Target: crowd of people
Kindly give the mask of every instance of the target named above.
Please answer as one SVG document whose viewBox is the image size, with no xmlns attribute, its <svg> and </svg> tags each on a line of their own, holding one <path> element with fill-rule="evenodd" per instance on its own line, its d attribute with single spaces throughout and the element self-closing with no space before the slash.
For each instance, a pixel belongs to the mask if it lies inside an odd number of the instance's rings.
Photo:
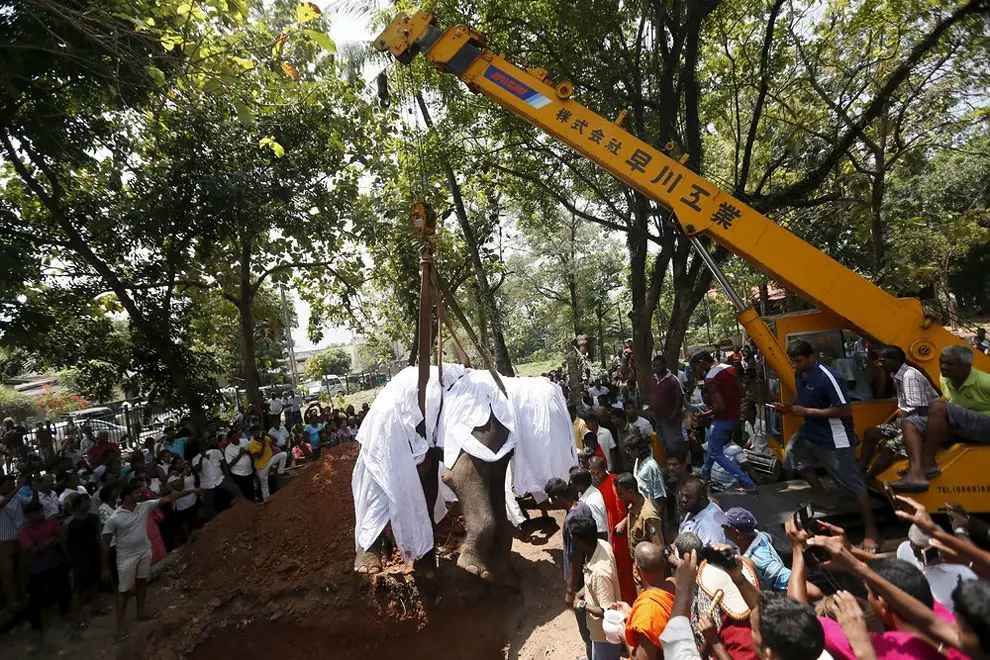
<svg viewBox="0 0 990 660">
<path fill-rule="evenodd" d="M 563 509 L 564 599 L 573 609 L 587 658 L 749 658 L 795 660 L 822 658 L 977 658 L 990 656 L 990 552 L 990 527 L 950 504 L 951 532 L 936 524 L 921 505 L 905 495 L 896 496 L 897 515 L 912 525 L 895 556 L 880 558 L 877 531 L 867 493 L 867 471 L 878 470 L 873 459 L 889 461 L 898 451 L 890 428 L 871 429 L 864 441 L 865 456 L 857 458 L 848 380 L 806 341 L 795 340 L 786 348 L 796 375 L 797 397 L 792 401 L 773 400 L 758 381 L 760 356 L 751 348 L 716 354 L 701 350 L 675 372 L 661 355 L 652 360 L 651 391 L 640 393 L 625 360 L 616 359 L 612 373 L 595 379 L 586 371 L 581 402 L 570 407 L 580 464 L 572 469 L 569 480 L 552 479 L 544 489 L 554 505 Z M 876 351 L 876 366 L 889 376 L 899 413 L 888 426 L 901 430 L 911 466 L 905 473 L 909 485 L 919 465 L 932 478 L 934 451 L 947 437 L 990 438 L 990 376 L 973 368 L 973 350 L 955 345 L 941 354 L 942 399 L 922 373 L 907 365 L 902 350 L 887 346 Z M 719 505 L 721 493 L 758 491 L 761 475 L 748 463 L 768 452 L 765 409 L 803 418 L 798 432 L 786 443 L 785 465 L 809 482 L 813 496 L 785 527 L 791 558 L 787 561 L 750 510 Z M 835 486 L 856 498 L 865 534 L 862 544 L 852 545 L 843 529 L 816 518 L 815 511 L 832 507 L 815 467 L 823 466 Z M 565 382 L 559 371 L 547 377 Z"/>
<path fill-rule="evenodd" d="M 146 585 L 152 566 L 189 540 L 194 531 L 238 500 L 265 502 L 278 487 L 280 475 L 336 445 L 353 441 L 369 407 L 339 409 L 314 403 L 301 411 L 294 395 L 286 395 L 285 400 L 269 398 L 260 414 L 254 405 L 239 408 L 232 419 L 213 418 L 202 429 L 187 420 L 137 441 L 112 442 L 106 432 L 95 432 L 86 424 L 48 453 L 23 441 L 26 429 L 11 419 L 4 420 L 4 442 L 12 451 L 13 467 L 0 477 L 0 586 L 6 619 L 26 613 L 35 641 L 42 639 L 44 605 L 56 601 L 60 612 L 76 632 L 87 627 L 87 619 L 101 610 L 100 593 L 109 589 L 116 594 L 117 638 L 122 639 L 127 635 L 126 609 L 131 596 L 135 597 L 137 618 L 151 617 L 145 606 Z"/>
</svg>

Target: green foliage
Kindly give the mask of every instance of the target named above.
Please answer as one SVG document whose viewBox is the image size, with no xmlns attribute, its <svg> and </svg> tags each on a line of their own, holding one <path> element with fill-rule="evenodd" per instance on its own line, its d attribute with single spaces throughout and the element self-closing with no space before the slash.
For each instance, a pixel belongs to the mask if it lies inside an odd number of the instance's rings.
<svg viewBox="0 0 990 660">
<path fill-rule="evenodd" d="M 366 336 L 361 363 L 406 359 L 414 338 L 419 289 L 419 240 L 408 223 L 409 202 L 424 201 L 438 210 L 437 264 L 483 344 L 517 358 L 555 360 L 574 333 L 598 334 L 610 354 L 619 340 L 634 335 L 638 358 L 648 359 L 657 335 L 669 354 L 682 345 L 735 334 L 734 313 L 721 295 L 700 308 L 711 279 L 664 210 L 423 61 L 388 69 L 393 103 L 384 109 L 368 93 L 353 43 L 338 45 L 328 36 L 329 19 L 312 3 L 289 0 L 12 0 L 0 22 L 0 89 L 0 372 L 59 371 L 85 397 L 104 401 L 123 389 L 200 414 L 216 400 L 218 379 L 246 386 L 252 399 L 259 384 L 278 381 L 286 355 L 279 289 L 291 289 L 311 307 L 309 334 L 317 342 L 330 324 L 347 324 Z M 986 18 L 973 0 L 743 2 L 619 3 L 600 0 L 436 0 L 428 4 L 445 26 L 462 21 L 485 32 L 495 50 L 574 82 L 578 100 L 608 118 L 629 109 L 629 131 L 677 157 L 859 272 L 871 272 L 890 290 L 990 310 L 990 249 Z M 714 253 L 743 294 L 764 283 L 764 275 L 720 250 Z M 341 356 L 311 361 L 319 375 L 349 370 Z"/>
<path fill-rule="evenodd" d="M 349 373 L 351 365 L 351 356 L 347 350 L 340 348 L 330 348 L 325 351 L 311 357 L 307 362 L 305 368 L 305 375 L 312 380 L 321 380 L 324 375 L 334 375 L 343 376 Z"/>
<path fill-rule="evenodd" d="M 0 276 L 0 314 L 5 348 L 29 350 L 37 364 L 70 369 L 80 384 L 100 399 L 127 372 L 144 392 L 199 415 L 216 391 L 216 375 L 233 375 L 197 320 L 203 303 L 196 292 L 214 293 L 238 305 L 242 352 L 242 372 L 256 385 L 254 301 L 266 283 L 287 284 L 304 268 L 319 266 L 298 283 L 305 293 L 322 301 L 320 320 L 335 318 L 327 311 L 352 293 L 361 264 L 344 256 L 345 228 L 363 171 L 375 158 L 374 106 L 338 77 L 325 20 L 311 3 L 249 3 L 244 0 L 116 2 L 25 0 L 13 3 L 0 27 L 0 48 L 5 54 L 4 96 L 0 104 L 0 182 L 0 253 L 17 265 Z M 110 332 L 108 312 L 127 315 L 127 333 Z M 262 366 L 273 367 L 278 357 L 261 355 Z"/>
<path fill-rule="evenodd" d="M 4 386 L 0 386 L 0 419 L 9 417 L 22 422 L 32 419 L 35 415 L 36 411 L 35 402 L 33 398 L 19 393 L 12 388 Z"/>
</svg>

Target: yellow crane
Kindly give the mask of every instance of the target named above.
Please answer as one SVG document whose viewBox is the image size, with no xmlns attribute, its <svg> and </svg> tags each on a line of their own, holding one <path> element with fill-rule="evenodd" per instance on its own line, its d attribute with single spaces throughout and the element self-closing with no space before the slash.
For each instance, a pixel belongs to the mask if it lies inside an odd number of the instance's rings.
<svg viewBox="0 0 990 660">
<path fill-rule="evenodd" d="M 668 208 L 735 307 L 738 319 L 780 380 L 782 401 L 796 396 L 794 374 L 784 349 L 789 340 L 801 335 L 844 349 L 844 330 L 883 344 L 901 346 L 912 365 L 923 371 L 938 388 L 941 349 L 963 341 L 927 316 L 919 299 L 894 297 L 680 163 L 623 129 L 624 113 L 612 122 L 572 99 L 573 85 L 565 80 L 555 84 L 543 68 L 524 69 L 486 48 L 485 36 L 465 25 L 440 28 L 431 13 L 421 11 L 414 14 L 400 13 L 373 43 L 379 51 L 388 52 L 405 65 L 421 54 L 441 71 L 457 76 L 474 92 L 483 95 L 563 143 L 642 194 Z M 973 512 L 990 512 L 990 445 L 952 444 L 941 450 L 938 458 L 943 474 L 932 481 L 929 492 L 915 496 L 931 510 L 943 509 L 946 501 L 956 502 Z M 816 310 L 773 319 L 774 330 L 738 295 L 698 239 L 705 234 L 813 305 Z M 896 399 L 853 402 L 854 422 L 858 433 L 889 419 L 896 413 Z M 789 438 L 801 423 L 799 419 L 785 415 L 782 438 Z M 877 478 L 882 482 L 893 481 L 905 461 L 898 461 Z M 990 372 L 990 358 L 977 352 L 973 367 Z"/>
</svg>

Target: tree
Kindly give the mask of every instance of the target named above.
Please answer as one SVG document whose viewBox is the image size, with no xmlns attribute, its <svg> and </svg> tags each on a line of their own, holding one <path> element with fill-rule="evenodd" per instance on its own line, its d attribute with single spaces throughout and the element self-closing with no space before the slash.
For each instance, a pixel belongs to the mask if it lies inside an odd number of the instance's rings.
<svg viewBox="0 0 990 660">
<path fill-rule="evenodd" d="M 346 376 L 349 372 L 351 367 L 351 357 L 349 352 L 341 348 L 330 348 L 323 352 L 313 356 L 306 362 L 305 373 L 307 377 L 313 380 L 321 380 L 323 376 L 328 375 Z"/>
<path fill-rule="evenodd" d="M 971 257 L 979 258 L 990 250 L 990 152 L 990 137 L 983 126 L 983 132 L 972 135 L 955 148 L 936 153 L 929 159 L 917 160 L 910 169 L 891 180 L 888 205 L 892 232 L 897 238 L 896 258 L 892 259 L 890 279 L 894 284 L 915 294 L 930 289 L 932 298 L 939 302 L 945 319 L 958 322 L 956 298 L 977 308 L 985 303 L 987 270 L 979 270 L 959 279 Z M 955 279 L 957 284 L 955 292 L 951 284 Z"/>
<path fill-rule="evenodd" d="M 870 96 L 865 92 L 854 116 L 834 135 L 794 142 L 791 131 L 777 132 L 777 114 L 797 114 L 807 109 L 778 93 L 804 72 L 777 21 L 798 16 L 815 21 L 806 4 L 785 7 L 781 0 L 766 4 L 739 4 L 713 0 L 685 3 L 603 3 L 587 0 L 571 3 L 495 0 L 484 2 L 439 2 L 437 12 L 448 23 L 462 21 L 486 33 L 495 47 L 574 83 L 581 101 L 607 117 L 628 110 L 630 132 L 709 176 L 729 173 L 727 189 L 766 212 L 812 206 L 836 199 L 835 191 L 821 190 L 862 132 L 879 119 L 891 96 L 944 38 L 961 30 L 980 30 L 979 14 L 987 10 L 987 1 L 970 0 L 939 11 L 920 4 L 909 6 L 909 22 L 917 26 L 906 42 L 911 44 Z M 499 112 L 482 115 L 468 130 L 486 136 L 474 161 L 478 170 L 494 170 L 532 183 L 582 218 L 625 233 L 629 258 L 634 347 L 641 387 L 646 388 L 652 347 L 651 321 L 668 273 L 674 289 L 674 303 L 663 351 L 673 359 L 682 341 L 691 314 L 710 286 L 711 276 L 700 259 L 691 258 L 691 245 L 672 225 L 669 213 L 535 131 Z M 731 145 L 732 158 L 712 161 L 711 165 L 732 166 L 727 172 L 710 169 L 705 138 L 714 118 L 732 113 L 732 132 L 721 141 Z M 716 261 L 726 258 L 725 250 L 715 250 Z"/>
<path fill-rule="evenodd" d="M 189 335 L 189 288 L 217 287 L 236 300 L 241 316 L 244 372 L 257 395 L 252 302 L 266 280 L 287 281 L 311 242 L 272 226 L 276 217 L 289 223 L 313 217 L 340 225 L 338 201 L 353 197 L 357 175 L 340 175 L 349 142 L 340 145 L 341 133 L 361 139 L 374 132 L 355 130 L 350 120 L 367 118 L 352 91 L 339 84 L 318 55 L 333 45 L 318 25 L 319 13 L 310 3 L 299 3 L 291 14 L 282 2 L 272 12 L 287 18 L 280 24 L 250 10 L 245 2 L 107 2 L 27 0 L 14 3 L 1 27 L 8 71 L 4 101 L 0 105 L 0 144 L 4 157 L 0 242 L 3 253 L 25 254 L 2 294 L 28 288 L 84 297 L 112 294 L 128 317 L 139 367 L 167 403 L 182 403 L 202 421 L 205 398 L 215 388 L 209 356 L 196 353 Z M 317 281 L 347 288 L 347 277 L 324 266 Z M 304 72 L 320 71 L 321 82 L 307 80 L 293 61 L 308 63 Z M 338 232 L 327 241 L 335 253 L 340 247 Z M 293 155 L 279 139 L 300 152 Z"/>
<path fill-rule="evenodd" d="M 985 68 L 976 63 L 985 61 L 990 52 L 980 31 L 956 31 L 932 46 L 928 54 L 907 71 L 899 86 L 882 95 L 882 87 L 906 58 L 917 37 L 927 31 L 931 18 L 914 10 L 905 21 L 903 8 L 890 3 L 832 4 L 810 33 L 800 17 L 792 19 L 789 32 L 805 72 L 806 93 L 825 104 L 822 110 L 837 132 L 843 128 L 853 129 L 856 138 L 845 155 L 845 167 L 839 168 L 836 185 L 846 193 L 849 219 L 864 226 L 869 245 L 869 269 L 875 279 L 886 280 L 888 225 L 884 215 L 887 185 L 902 164 L 935 145 L 949 143 L 971 123 L 982 119 L 967 100 L 982 84 Z M 860 126 L 852 119 L 864 111 L 865 103 L 882 97 L 875 122 Z M 807 115 L 800 128 L 808 133 L 821 133 L 821 126 L 807 121 Z"/>
</svg>

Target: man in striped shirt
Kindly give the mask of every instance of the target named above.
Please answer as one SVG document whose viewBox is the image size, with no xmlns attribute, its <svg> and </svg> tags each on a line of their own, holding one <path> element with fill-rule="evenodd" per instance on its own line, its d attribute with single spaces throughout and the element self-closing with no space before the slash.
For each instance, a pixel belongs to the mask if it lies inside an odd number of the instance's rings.
<svg viewBox="0 0 990 660">
<path fill-rule="evenodd" d="M 927 428 L 928 407 L 939 395 L 922 372 L 906 363 L 906 355 L 899 346 L 887 346 L 881 352 L 883 367 L 892 377 L 898 402 L 898 419 L 894 422 L 902 435 L 905 454 L 909 456 L 921 457 L 924 445 L 924 434 Z M 921 459 L 911 462 L 907 471 L 901 473 L 902 479 L 891 483 L 892 488 L 908 492 L 920 492 L 928 488 L 928 476 L 924 473 Z"/>
<path fill-rule="evenodd" d="M 794 340 L 786 350 L 795 370 L 798 395 L 798 403 L 783 403 L 775 405 L 778 411 L 804 418 L 804 423 L 787 444 L 784 460 L 809 483 L 813 491 L 813 502 L 816 508 L 829 510 L 834 508 L 830 498 L 815 471 L 816 464 L 822 464 L 837 487 L 855 496 L 865 526 L 864 550 L 875 552 L 878 548 L 878 535 L 865 481 L 855 453 L 856 438 L 854 432 L 851 407 L 842 377 L 829 367 L 819 362 L 814 349 L 806 340 Z"/>
<path fill-rule="evenodd" d="M 13 611 L 16 604 L 21 603 L 21 598 L 26 592 L 27 573 L 24 571 L 23 558 L 19 543 L 19 532 L 28 522 L 23 510 L 24 504 L 31 501 L 31 497 L 26 497 L 18 493 L 15 478 L 11 476 L 2 476 L 0 480 L 0 586 L 2 586 L 6 607 Z"/>
</svg>

